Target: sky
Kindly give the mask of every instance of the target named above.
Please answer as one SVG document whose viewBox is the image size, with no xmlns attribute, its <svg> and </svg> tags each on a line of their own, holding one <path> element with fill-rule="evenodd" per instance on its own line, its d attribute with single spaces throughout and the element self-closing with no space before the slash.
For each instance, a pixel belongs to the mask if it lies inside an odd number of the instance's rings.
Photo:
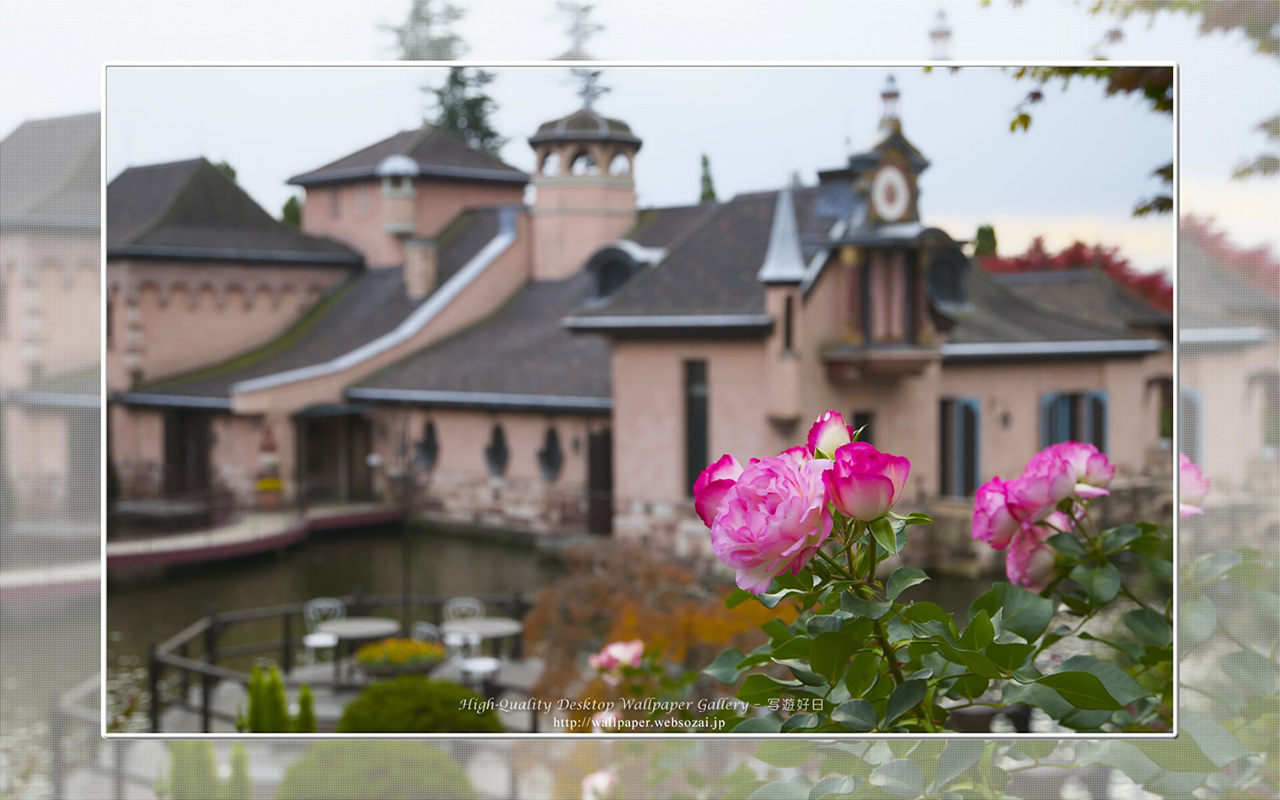
<svg viewBox="0 0 1280 800">
<path fill-rule="evenodd" d="M 1201 36 L 1185 17 L 1118 21 L 1075 2 L 1025 4 L 962 2 L 851 3 L 818 0 L 786 7 L 764 0 L 739 0 L 729 32 L 721 6 L 656 0 L 642 4 L 600 0 L 594 18 L 605 27 L 586 47 L 597 58 L 905 61 L 930 57 L 928 31 L 942 6 L 953 31 L 949 55 L 956 59 L 1088 59 L 1107 31 L 1120 25 L 1125 38 L 1105 51 L 1110 58 L 1179 59 L 1182 211 L 1218 217 L 1240 245 L 1274 243 L 1277 182 L 1230 181 L 1236 163 L 1262 149 L 1256 121 L 1275 111 L 1280 70 L 1236 35 Z M 897 65 L 904 132 L 933 162 L 921 179 L 923 218 L 967 239 L 979 223 L 994 224 L 1004 253 L 1020 252 L 1035 234 L 1060 247 L 1075 238 L 1119 247 L 1140 269 L 1168 268 L 1172 252 L 1171 218 L 1133 220 L 1130 207 L 1159 186 L 1148 174 L 1171 153 L 1171 121 L 1129 98 L 1105 98 L 1096 83 L 1049 90 L 1027 133 L 1009 134 L 1008 121 L 1027 88 L 995 69 L 934 72 Z M 109 84 L 108 177 L 127 166 L 202 155 L 234 164 L 249 194 L 275 214 L 290 191 L 284 180 L 419 122 L 426 108 L 417 86 L 441 73 L 431 69 L 161 69 L 113 68 Z M 796 170 L 807 180 L 873 142 L 885 69 L 703 69 L 607 69 L 600 112 L 626 120 L 645 142 L 635 169 L 641 205 L 687 204 L 697 198 L 699 156 L 709 155 L 719 195 L 777 187 Z M 22 120 L 99 108 L 101 87 L 93 68 L 104 59 L 288 59 L 363 60 L 393 58 L 393 37 L 380 27 L 402 19 L 409 0 L 375 0 L 359 4 L 294 0 L 174 4 L 152 0 L 125 0 L 111 5 L 65 0 L 54 14 L 8 4 L 0 25 L 0 69 L 11 75 L 37 68 L 68 89 L 53 96 L 12 81 L 0 110 L 0 132 L 7 133 Z M 567 49 L 566 21 L 551 1 L 463 0 L 467 15 L 457 27 L 473 60 L 548 58 Z M 539 124 L 578 106 L 564 67 L 557 68 L 503 69 L 490 90 L 498 104 L 495 125 L 511 139 L 502 156 L 517 167 L 532 168 L 532 153 L 524 140 Z M 65 46 L 54 58 L 36 44 L 56 36 Z M 1044 31 L 1052 31 L 1053 53 L 1044 51 Z"/>
</svg>

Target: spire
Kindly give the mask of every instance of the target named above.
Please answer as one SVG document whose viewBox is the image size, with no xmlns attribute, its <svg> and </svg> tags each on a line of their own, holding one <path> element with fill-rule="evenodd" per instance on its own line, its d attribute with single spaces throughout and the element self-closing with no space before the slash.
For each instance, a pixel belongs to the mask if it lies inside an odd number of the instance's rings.
<svg viewBox="0 0 1280 800">
<path fill-rule="evenodd" d="M 806 266 L 803 259 L 790 186 L 780 190 L 775 206 L 770 237 L 763 264 L 757 276 L 762 283 L 800 283 L 805 276 Z"/>
<path fill-rule="evenodd" d="M 952 32 L 945 11 L 939 8 L 936 16 L 934 26 L 930 29 L 929 36 L 933 47 L 932 60 L 950 60 L 949 45 Z"/>
<path fill-rule="evenodd" d="M 886 134 L 895 131 L 901 131 L 901 125 L 898 110 L 899 91 L 894 77 L 891 72 L 887 77 L 881 92 L 883 107 L 880 128 Z"/>
</svg>

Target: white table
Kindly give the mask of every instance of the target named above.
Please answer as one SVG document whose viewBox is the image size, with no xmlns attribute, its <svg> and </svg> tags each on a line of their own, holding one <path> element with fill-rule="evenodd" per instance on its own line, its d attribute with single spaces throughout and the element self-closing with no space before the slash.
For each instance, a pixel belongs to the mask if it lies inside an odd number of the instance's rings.
<svg viewBox="0 0 1280 800">
<path fill-rule="evenodd" d="M 331 633 L 339 638 L 339 646 L 335 648 L 334 667 L 334 680 L 335 688 L 340 682 L 341 647 L 343 642 L 356 642 L 380 639 L 392 636 L 401 630 L 401 624 L 397 620 L 380 617 L 346 617 L 341 619 L 326 621 L 317 626 L 317 632 Z"/>
<path fill-rule="evenodd" d="M 483 639 L 500 639 L 520 635 L 523 631 L 523 623 L 517 619 L 502 617 L 475 617 L 446 621 L 440 627 L 445 634 L 457 634 L 465 637 L 474 636 Z"/>
</svg>

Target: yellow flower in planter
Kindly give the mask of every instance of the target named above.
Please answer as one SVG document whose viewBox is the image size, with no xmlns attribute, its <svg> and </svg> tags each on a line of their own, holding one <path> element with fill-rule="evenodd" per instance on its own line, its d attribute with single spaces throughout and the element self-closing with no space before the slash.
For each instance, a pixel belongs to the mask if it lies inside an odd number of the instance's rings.
<svg viewBox="0 0 1280 800">
<path fill-rule="evenodd" d="M 265 477 L 257 480 L 256 485 L 256 489 L 261 492 L 276 491 L 281 491 L 283 488 L 283 484 L 280 478 L 276 477 Z"/>
<path fill-rule="evenodd" d="M 391 638 L 378 642 L 367 644 L 360 648 L 356 655 L 357 662 L 362 665 L 375 665 L 406 666 L 432 664 L 444 660 L 447 656 L 446 648 L 438 643 L 399 638 Z"/>
</svg>

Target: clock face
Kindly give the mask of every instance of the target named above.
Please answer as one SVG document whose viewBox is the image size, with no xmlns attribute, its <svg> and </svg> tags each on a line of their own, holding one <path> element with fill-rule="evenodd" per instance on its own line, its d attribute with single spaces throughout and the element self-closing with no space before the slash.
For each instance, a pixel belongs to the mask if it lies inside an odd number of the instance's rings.
<svg viewBox="0 0 1280 800">
<path fill-rule="evenodd" d="M 888 222 L 895 222 L 903 218 L 908 209 L 910 198 L 910 187 L 906 177 L 901 169 L 892 165 L 884 165 L 875 173 L 871 189 L 871 201 L 877 216 L 882 220 Z"/>
</svg>

